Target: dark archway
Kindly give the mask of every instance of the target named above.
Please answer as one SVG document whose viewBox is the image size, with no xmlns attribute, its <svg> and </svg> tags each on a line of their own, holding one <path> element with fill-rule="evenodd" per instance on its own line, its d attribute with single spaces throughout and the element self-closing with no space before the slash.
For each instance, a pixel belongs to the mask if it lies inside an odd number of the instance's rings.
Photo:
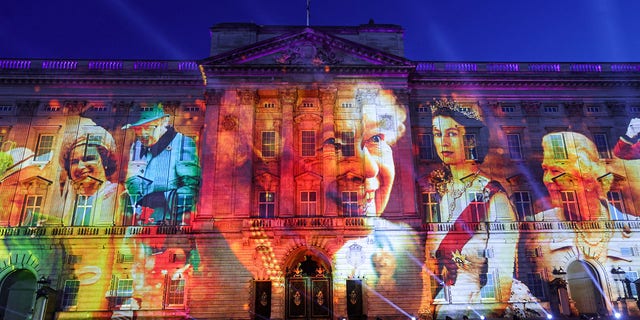
<svg viewBox="0 0 640 320">
<path fill-rule="evenodd" d="M 603 289 L 601 284 L 601 280 L 593 266 L 587 262 L 581 261 L 574 261 L 568 266 L 567 273 L 567 279 L 570 295 L 575 304 L 576 308 L 580 314 L 592 314 L 607 315 L 608 313 L 603 294 Z"/>
<path fill-rule="evenodd" d="M 332 281 L 330 268 L 323 259 L 309 252 L 305 252 L 296 256 L 287 267 L 286 272 L 286 319 L 333 319 L 332 306 Z"/>
<path fill-rule="evenodd" d="M 30 271 L 22 269 L 11 273 L 3 279 L 0 289 L 0 318 L 6 320 L 16 320 L 29 319 L 32 315 L 31 313 L 34 306 L 35 295 L 37 283 L 35 275 Z"/>
</svg>

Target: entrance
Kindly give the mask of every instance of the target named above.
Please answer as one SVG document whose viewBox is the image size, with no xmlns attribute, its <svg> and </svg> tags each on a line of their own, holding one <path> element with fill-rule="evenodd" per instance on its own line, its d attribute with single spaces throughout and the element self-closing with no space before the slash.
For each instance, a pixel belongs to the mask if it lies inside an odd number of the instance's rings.
<svg viewBox="0 0 640 320">
<path fill-rule="evenodd" d="M 580 314 L 592 314 L 607 315 L 608 313 L 603 296 L 603 290 L 600 284 L 600 280 L 594 268 L 586 262 L 582 261 L 574 261 L 568 266 L 567 275 L 567 281 L 571 297 L 575 304 L 576 308 Z"/>
<path fill-rule="evenodd" d="M 317 257 L 310 255 L 305 255 L 300 258 L 295 260 L 287 270 L 286 285 L 286 319 L 332 319 L 332 288 L 331 275 L 330 271 L 325 263 Z"/>
<path fill-rule="evenodd" d="M 26 270 L 18 270 L 5 277 L 0 287 L 0 319 L 11 320 L 15 320 L 30 319 L 32 315 L 31 313 L 34 306 L 36 287 L 36 278 L 34 274 Z"/>
</svg>

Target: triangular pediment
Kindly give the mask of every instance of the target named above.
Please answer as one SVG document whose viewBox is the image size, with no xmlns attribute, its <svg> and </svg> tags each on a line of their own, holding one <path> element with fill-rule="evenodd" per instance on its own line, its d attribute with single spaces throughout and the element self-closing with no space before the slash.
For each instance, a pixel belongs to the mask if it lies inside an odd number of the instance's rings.
<svg viewBox="0 0 640 320">
<path fill-rule="evenodd" d="M 368 66 L 413 67 L 412 62 L 404 58 L 391 54 L 348 40 L 325 33 L 308 26 L 301 31 L 282 35 L 223 53 L 206 59 L 200 62 L 204 67 L 211 66 L 273 65 L 318 67 L 337 66 Z"/>
</svg>

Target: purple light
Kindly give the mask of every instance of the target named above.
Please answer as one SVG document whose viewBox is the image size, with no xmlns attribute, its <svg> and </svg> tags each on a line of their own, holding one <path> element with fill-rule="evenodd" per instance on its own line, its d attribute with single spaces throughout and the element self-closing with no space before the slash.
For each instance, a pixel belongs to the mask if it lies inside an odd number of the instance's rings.
<svg viewBox="0 0 640 320">
<path fill-rule="evenodd" d="M 42 61 L 42 69 L 47 69 L 68 70 L 73 70 L 77 69 L 78 62 L 76 61 L 64 60 L 45 60 L 47 61 Z"/>
<path fill-rule="evenodd" d="M 529 64 L 529 71 L 538 72 L 559 72 L 560 70 L 560 65 L 558 64 Z"/>
<path fill-rule="evenodd" d="M 183 62 L 179 62 L 178 65 L 178 70 L 185 71 L 189 71 L 198 70 L 198 65 L 196 62 L 190 61 L 187 61 Z"/>
<path fill-rule="evenodd" d="M 446 71 L 465 72 L 473 72 L 477 71 L 477 65 L 474 63 L 446 63 L 445 65 L 445 69 Z"/>
<path fill-rule="evenodd" d="M 168 62 L 158 61 L 136 61 L 134 64 L 134 70 L 166 70 L 168 66 Z"/>
<path fill-rule="evenodd" d="M 122 70 L 123 68 L 123 63 L 120 61 L 89 61 L 88 66 L 89 70 Z"/>
<path fill-rule="evenodd" d="M 486 65 L 486 70 L 490 72 L 518 72 L 519 70 L 519 65 L 516 63 L 491 63 Z"/>
<path fill-rule="evenodd" d="M 602 70 L 601 65 L 599 64 L 571 64 L 569 68 L 571 70 L 569 71 L 578 72 L 601 72 Z"/>
<path fill-rule="evenodd" d="M 31 64 L 31 60 L 0 60 L 0 69 L 30 69 Z"/>
</svg>

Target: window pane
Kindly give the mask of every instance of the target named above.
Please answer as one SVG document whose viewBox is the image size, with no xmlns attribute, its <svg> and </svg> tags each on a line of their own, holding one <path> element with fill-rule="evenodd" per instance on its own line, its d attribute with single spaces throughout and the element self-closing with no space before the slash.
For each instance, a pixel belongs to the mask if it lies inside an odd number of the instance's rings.
<svg viewBox="0 0 640 320">
<path fill-rule="evenodd" d="M 520 138 L 519 134 L 507 134 L 508 149 L 509 149 L 510 158 L 513 159 L 519 160 L 523 158 L 522 155 L 521 149 Z"/>
<path fill-rule="evenodd" d="M 38 142 L 36 147 L 36 151 L 34 157 L 34 161 L 41 162 L 45 162 L 50 160 L 52 156 L 53 144 L 54 135 L 39 135 Z"/>
<path fill-rule="evenodd" d="M 301 147 L 301 155 L 304 156 L 315 156 L 316 146 L 315 135 L 315 131 L 302 131 L 302 135 L 301 140 L 302 138 Z"/>
<path fill-rule="evenodd" d="M 77 301 L 79 289 L 80 281 L 78 280 L 66 280 L 63 291 L 62 302 L 62 307 L 66 309 L 66 308 L 73 307 L 77 306 Z"/>
<path fill-rule="evenodd" d="M 599 134 L 594 134 L 594 142 L 596 146 L 599 156 L 599 158 L 604 159 L 610 159 L 611 157 L 606 135 L 601 133 Z"/>
<path fill-rule="evenodd" d="M 276 144 L 275 131 L 264 131 L 266 132 L 262 132 L 262 156 L 265 157 L 275 157 L 276 153 Z"/>
<path fill-rule="evenodd" d="M 342 156 L 354 156 L 355 154 L 355 136 L 354 132 L 342 132 L 341 135 L 341 146 Z"/>
</svg>

